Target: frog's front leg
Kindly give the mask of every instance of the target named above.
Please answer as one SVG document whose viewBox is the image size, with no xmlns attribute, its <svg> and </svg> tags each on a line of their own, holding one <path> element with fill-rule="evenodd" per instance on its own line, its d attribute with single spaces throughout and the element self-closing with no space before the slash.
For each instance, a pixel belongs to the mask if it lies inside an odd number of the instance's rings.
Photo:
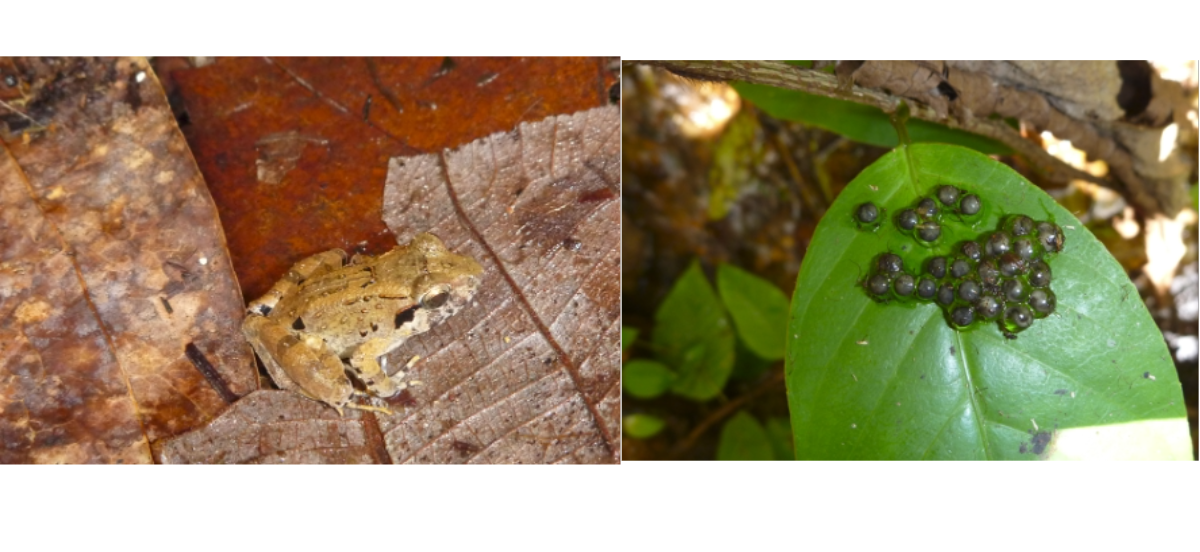
<svg viewBox="0 0 1200 552">
<path fill-rule="evenodd" d="M 295 335 L 289 326 L 259 315 L 250 314 L 243 323 L 243 332 L 262 361 L 271 377 L 280 388 L 296 392 L 308 398 L 328 404 L 342 414 L 355 391 L 345 372 L 345 365 L 335 352 L 320 338 L 313 336 Z"/>
<path fill-rule="evenodd" d="M 345 262 L 346 254 L 342 249 L 332 249 L 306 258 L 294 264 L 285 276 L 274 284 L 268 292 L 248 305 L 249 312 L 266 316 L 283 297 L 296 291 L 299 285 L 306 280 L 315 276 L 341 268 Z"/>
<path fill-rule="evenodd" d="M 378 358 L 389 351 L 395 344 L 383 339 L 377 338 L 366 341 L 357 348 L 350 359 L 351 366 L 356 376 L 367 388 L 370 394 L 383 398 L 390 397 L 400 392 L 403 389 L 391 381 L 378 362 Z"/>
</svg>

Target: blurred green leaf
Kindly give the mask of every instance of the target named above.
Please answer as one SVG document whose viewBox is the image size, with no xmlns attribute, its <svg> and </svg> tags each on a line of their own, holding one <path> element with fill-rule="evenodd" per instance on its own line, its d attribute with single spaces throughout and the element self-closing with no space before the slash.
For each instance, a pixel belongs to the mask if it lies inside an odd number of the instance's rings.
<svg viewBox="0 0 1200 552">
<path fill-rule="evenodd" d="M 729 378 L 734 362 L 734 337 L 731 325 L 718 298 L 703 273 L 698 262 L 694 261 L 676 283 L 657 311 L 653 339 L 654 347 L 660 359 L 678 375 L 671 392 L 691 399 L 701 401 L 711 399 L 719 394 Z"/>
<path fill-rule="evenodd" d="M 773 417 L 768 419 L 765 428 L 771 444 L 776 459 L 781 460 L 794 460 L 794 449 L 791 425 L 789 419 L 782 417 Z"/>
<path fill-rule="evenodd" d="M 732 85 L 745 98 L 775 118 L 802 122 L 841 134 L 852 140 L 883 147 L 896 147 L 899 143 L 896 132 L 889 119 L 889 115 L 874 107 L 842 100 L 764 85 L 737 82 Z M 936 142 L 961 145 L 988 154 L 1006 154 L 1012 152 L 1007 146 L 985 137 L 922 120 L 912 119 L 907 122 L 908 133 L 913 143 Z"/>
<path fill-rule="evenodd" d="M 633 414 L 624 416 L 623 421 L 623 428 L 626 435 L 633 438 L 640 439 L 648 439 L 659 433 L 665 426 L 665 421 L 655 416 L 646 414 Z"/>
<path fill-rule="evenodd" d="M 765 360 L 778 360 L 784 357 L 784 341 L 788 312 L 788 301 L 785 295 L 772 283 L 732 265 L 720 264 L 717 269 L 717 284 L 720 296 L 735 324 L 738 335 L 751 351 Z"/>
<path fill-rule="evenodd" d="M 624 391 L 635 397 L 643 399 L 651 399 L 659 396 L 666 392 L 676 377 L 665 365 L 657 361 L 638 359 L 626 363 L 622 369 L 622 384 Z"/>
<path fill-rule="evenodd" d="M 717 460 L 775 460 L 770 440 L 765 430 L 753 416 L 744 411 L 740 411 L 725 423 L 720 434 L 717 455 Z"/>
<path fill-rule="evenodd" d="M 955 146 L 920 144 L 892 151 L 871 165 L 846 187 L 819 223 L 801 269 L 792 303 L 786 355 L 787 386 L 798 459 L 916 459 L 1191 458 L 1190 436 L 1178 376 L 1162 336 L 1124 270 L 1075 217 L 1010 168 L 979 153 Z M 905 270 L 915 274 L 929 257 L 948 254 L 960 242 L 995 227 L 1002 216 L 1017 213 L 1055 222 L 1064 229 L 1065 250 L 1049 260 L 1058 310 L 1010 340 L 993 324 L 977 324 L 959 332 L 950 327 L 938 306 L 928 303 L 875 303 L 857 283 L 876 255 L 887 250 L 902 256 Z M 859 230 L 851 214 L 860 203 L 874 202 L 893 216 L 942 184 L 951 184 L 982 197 L 983 208 L 974 221 L 943 219 L 943 237 L 931 247 L 917 245 L 888 219 L 878 231 Z"/>
<path fill-rule="evenodd" d="M 622 353 L 623 352 L 627 351 L 636 341 L 639 332 L 638 328 L 621 326 Z"/>
</svg>

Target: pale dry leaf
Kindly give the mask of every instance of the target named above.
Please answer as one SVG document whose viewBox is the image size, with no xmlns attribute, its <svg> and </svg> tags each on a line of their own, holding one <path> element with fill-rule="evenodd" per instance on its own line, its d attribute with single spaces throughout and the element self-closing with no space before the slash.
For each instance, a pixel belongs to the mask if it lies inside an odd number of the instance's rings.
<svg viewBox="0 0 1200 552">
<path fill-rule="evenodd" d="M 364 424 L 361 412 L 351 410 L 343 417 L 323 404 L 309 400 L 289 391 L 262 390 L 247 395 L 201 431 L 195 431 L 169 441 L 161 448 L 162 463 L 267 463 L 300 464 L 335 463 L 342 464 L 378 463 L 387 459 L 379 436 L 375 424 Z"/>
<path fill-rule="evenodd" d="M 380 419 L 394 461 L 428 462 L 457 457 L 456 443 L 469 443 L 480 450 L 472 462 L 602 462 L 619 460 L 620 364 L 620 220 L 619 109 L 604 107 L 521 125 L 512 133 L 497 134 L 445 153 L 392 160 L 385 194 L 384 220 L 401 241 L 426 228 L 443 237 L 455 249 L 473 255 L 485 268 L 484 282 L 473 305 L 403 354 L 422 354 L 426 359 L 411 376 L 426 383 L 411 390 L 417 408 L 398 416 Z"/>
</svg>

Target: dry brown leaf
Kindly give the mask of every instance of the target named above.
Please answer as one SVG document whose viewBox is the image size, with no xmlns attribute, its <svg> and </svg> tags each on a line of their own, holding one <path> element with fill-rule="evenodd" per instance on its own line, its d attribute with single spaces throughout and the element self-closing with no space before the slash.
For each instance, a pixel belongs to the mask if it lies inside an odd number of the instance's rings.
<svg viewBox="0 0 1200 552">
<path fill-rule="evenodd" d="M 385 190 L 383 218 L 401 243 L 426 230 L 440 236 L 452 250 L 475 257 L 485 268 L 483 285 L 472 304 L 447 322 L 411 339 L 388 357 L 391 373 L 418 356 L 406 379 L 411 385 L 391 404 L 395 414 L 356 417 L 363 435 L 381 434 L 388 461 L 431 463 L 468 462 L 486 463 L 619 462 L 619 323 L 619 110 L 608 106 L 522 125 L 513 132 L 496 134 L 443 154 L 392 159 Z M 368 445 L 345 445 L 358 437 L 322 449 L 294 436 L 328 432 L 330 408 L 309 420 L 290 416 L 288 429 L 268 429 L 259 418 L 237 413 L 165 445 L 164 462 L 213 462 L 274 460 L 305 461 L 385 461 Z M 293 438 L 265 438 L 283 432 Z M 338 436 L 359 435 L 342 428 Z"/>
<path fill-rule="evenodd" d="M 342 418 L 332 409 L 288 391 L 262 390 L 248 395 L 231 407 L 202 431 L 193 432 L 167 442 L 162 448 L 161 459 L 164 463 L 324 463 L 354 464 L 387 462 L 387 458 L 376 425 L 365 423 L 361 412 L 351 410 Z"/>
<path fill-rule="evenodd" d="M 485 281 L 470 312 L 439 333 L 469 337 L 446 348 L 428 350 L 425 363 L 411 376 L 426 383 L 412 390 L 417 405 L 438 404 L 408 417 L 380 418 L 394 459 L 428 461 L 453 454 L 456 441 L 479 445 L 482 459 L 501 462 L 614 461 L 619 460 L 620 362 L 619 109 L 606 107 L 521 125 L 515 133 L 497 134 L 450 152 L 391 161 L 384 202 L 384 220 L 402 242 L 425 227 L 479 259 L 485 269 Z"/>
<path fill-rule="evenodd" d="M 143 59 L 71 59 L 0 59 L 0 73 L 6 82 L 0 128 L 5 147 L 0 159 L 0 335 L 0 462 L 151 462 L 156 442 L 209 421 L 233 399 L 258 388 L 250 349 L 237 337 L 242 305 L 214 206 L 153 73 Z M 215 369 L 205 376 L 193 360 L 207 359 Z"/>
</svg>

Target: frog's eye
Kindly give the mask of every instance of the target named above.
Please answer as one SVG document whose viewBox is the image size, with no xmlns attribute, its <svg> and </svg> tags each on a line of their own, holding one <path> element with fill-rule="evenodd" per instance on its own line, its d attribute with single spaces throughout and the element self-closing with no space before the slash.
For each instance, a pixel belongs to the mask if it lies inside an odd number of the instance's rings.
<svg viewBox="0 0 1200 552">
<path fill-rule="evenodd" d="M 434 290 L 428 293 L 421 298 L 421 304 L 423 308 L 430 309 L 436 309 L 441 307 L 446 303 L 449 298 L 449 291 L 443 288 Z"/>
</svg>

